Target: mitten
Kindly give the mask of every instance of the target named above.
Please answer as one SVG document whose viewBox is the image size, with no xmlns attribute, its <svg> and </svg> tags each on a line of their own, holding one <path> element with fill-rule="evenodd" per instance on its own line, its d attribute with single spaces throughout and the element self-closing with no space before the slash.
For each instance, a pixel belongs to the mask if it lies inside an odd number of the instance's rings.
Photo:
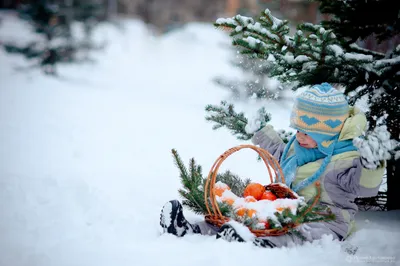
<svg viewBox="0 0 400 266">
<path fill-rule="evenodd" d="M 255 133 L 252 139 L 253 144 L 266 146 L 280 144 L 284 143 L 278 133 L 274 130 L 273 126 L 268 124 L 256 132 Z"/>
</svg>

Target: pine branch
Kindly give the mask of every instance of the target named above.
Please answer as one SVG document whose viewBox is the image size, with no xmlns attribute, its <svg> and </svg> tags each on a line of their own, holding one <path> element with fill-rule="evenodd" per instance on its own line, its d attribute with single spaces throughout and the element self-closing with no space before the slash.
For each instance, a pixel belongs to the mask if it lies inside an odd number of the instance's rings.
<svg viewBox="0 0 400 266">
<path fill-rule="evenodd" d="M 294 83 L 293 88 L 296 89 L 303 86 L 325 82 L 340 84 L 346 84 L 351 88 L 357 87 L 365 78 L 366 74 L 373 70 L 372 64 L 375 59 L 381 59 L 381 55 L 377 54 L 366 54 L 361 50 L 355 51 L 354 49 L 348 52 L 341 49 L 344 40 L 338 39 L 331 29 L 326 29 L 322 26 L 309 23 L 305 23 L 298 25 L 298 29 L 294 35 L 290 36 L 286 27 L 287 22 L 278 19 L 272 16 L 267 8 L 257 20 L 250 18 L 237 20 L 237 16 L 230 19 L 219 19 L 215 25 L 221 25 L 235 29 L 231 34 L 233 37 L 233 45 L 237 47 L 242 54 L 246 54 L 253 58 L 257 58 L 265 60 L 272 55 L 276 60 L 275 65 L 270 74 L 271 77 L 276 77 L 284 83 Z"/>
<path fill-rule="evenodd" d="M 274 90 L 266 87 L 265 82 L 262 77 L 254 77 L 253 80 L 243 80 L 245 81 L 237 80 L 229 81 L 225 79 L 221 78 L 214 79 L 214 82 L 224 88 L 228 89 L 232 94 L 232 98 L 239 99 L 245 98 L 245 99 L 254 97 L 258 99 L 264 99 L 281 100 L 284 98 L 280 94 L 281 89 Z"/>
<path fill-rule="evenodd" d="M 239 176 L 232 173 L 229 170 L 222 174 L 218 174 L 216 179 L 227 185 L 231 188 L 232 193 L 233 193 L 238 196 L 240 196 L 243 192 L 247 185 L 252 181 L 248 178 L 244 180 L 242 180 Z"/>
<path fill-rule="evenodd" d="M 297 230 L 295 228 L 288 231 L 291 233 L 302 240 L 302 241 L 306 241 L 306 237 Z"/>
<path fill-rule="evenodd" d="M 248 121 L 243 112 L 239 113 L 235 113 L 233 104 L 227 104 L 227 101 L 222 101 L 220 106 L 211 105 L 207 105 L 205 109 L 209 114 L 205 119 L 215 123 L 213 127 L 214 130 L 224 127 L 231 131 L 231 133 L 241 140 L 247 140 L 251 139 L 252 135 L 245 132 L 245 127 Z"/>
<path fill-rule="evenodd" d="M 206 116 L 206 120 L 210 121 L 215 123 L 213 127 L 214 130 L 224 127 L 231 131 L 232 134 L 237 136 L 237 139 L 242 140 L 248 140 L 252 138 L 254 134 L 250 128 L 247 128 L 248 124 L 251 123 L 251 127 L 255 127 L 252 125 L 257 123 L 259 129 L 266 125 L 266 123 L 270 121 L 270 114 L 265 111 L 267 110 L 263 107 L 258 110 L 257 115 L 254 119 L 250 119 L 246 118 L 243 112 L 237 113 L 234 109 L 234 104 L 229 104 L 225 101 L 221 101 L 221 106 L 207 105 L 205 110 L 212 114 Z M 283 141 L 284 143 L 288 143 L 293 134 L 293 132 L 282 130 L 278 130 L 277 132 Z M 253 121 L 255 119 L 258 121 Z"/>
<path fill-rule="evenodd" d="M 385 54 L 378 52 L 373 51 L 368 49 L 363 48 L 354 43 L 349 46 L 349 47 L 353 53 L 354 52 L 369 55 L 371 55 L 377 58 L 383 59 L 385 56 Z"/>
<path fill-rule="evenodd" d="M 205 208 L 206 209 L 203 197 L 204 197 L 204 193 L 201 187 L 203 184 L 203 180 L 200 167 L 198 167 L 193 158 L 190 162 L 190 176 L 187 170 L 182 161 L 178 153 L 175 149 L 172 149 L 172 153 L 174 158 L 174 161 L 180 172 L 180 177 L 183 189 L 178 190 L 179 194 L 184 198 L 183 204 L 187 206 L 191 209 L 196 213 L 204 213 Z"/>
<path fill-rule="evenodd" d="M 205 206 L 203 206 L 196 201 L 195 198 L 192 193 L 189 193 L 183 190 L 178 190 L 179 193 L 184 200 L 182 202 L 183 205 L 188 207 L 190 209 L 195 213 L 198 214 L 204 214 L 205 208 Z"/>
<path fill-rule="evenodd" d="M 277 132 L 279 136 L 282 140 L 284 143 L 288 143 L 290 139 L 291 139 L 294 134 L 295 133 L 291 131 L 279 130 Z"/>
<path fill-rule="evenodd" d="M 178 150 L 172 149 L 172 153 L 175 160 L 174 161 L 177 167 L 179 168 L 180 172 L 180 176 L 182 181 L 186 181 L 188 176 L 188 174 L 187 170 L 182 161 L 182 160 L 179 155 L 177 151 Z"/>
</svg>

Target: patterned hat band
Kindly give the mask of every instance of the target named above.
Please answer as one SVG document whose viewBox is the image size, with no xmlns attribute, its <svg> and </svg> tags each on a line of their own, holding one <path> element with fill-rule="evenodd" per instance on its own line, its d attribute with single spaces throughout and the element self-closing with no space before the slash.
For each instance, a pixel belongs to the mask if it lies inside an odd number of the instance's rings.
<svg viewBox="0 0 400 266">
<path fill-rule="evenodd" d="M 345 114 L 332 118 L 332 116 L 327 116 L 321 115 L 315 116 L 315 114 L 304 112 L 297 109 L 291 117 L 291 126 L 296 129 L 303 132 L 308 133 L 312 133 L 310 132 L 317 133 L 332 136 L 339 134 L 344 124 L 344 123 L 348 116 L 348 114 Z"/>
</svg>

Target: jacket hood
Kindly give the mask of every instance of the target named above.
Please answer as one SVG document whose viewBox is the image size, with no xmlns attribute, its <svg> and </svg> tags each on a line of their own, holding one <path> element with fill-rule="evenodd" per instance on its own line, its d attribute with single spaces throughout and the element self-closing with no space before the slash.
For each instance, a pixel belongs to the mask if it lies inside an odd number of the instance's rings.
<svg viewBox="0 0 400 266">
<path fill-rule="evenodd" d="M 353 139 L 362 135 L 363 133 L 367 128 L 367 120 L 365 115 L 359 108 L 355 107 L 350 107 L 349 114 L 349 116 L 344 123 L 344 124 L 339 136 L 339 141 L 348 140 Z"/>
</svg>

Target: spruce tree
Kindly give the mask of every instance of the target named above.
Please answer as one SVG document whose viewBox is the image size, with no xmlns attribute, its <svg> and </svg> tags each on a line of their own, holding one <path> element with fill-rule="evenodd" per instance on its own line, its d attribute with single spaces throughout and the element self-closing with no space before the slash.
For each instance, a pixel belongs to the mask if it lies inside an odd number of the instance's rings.
<svg viewBox="0 0 400 266">
<path fill-rule="evenodd" d="M 229 32 L 232 39 L 232 44 L 239 49 L 241 53 L 255 59 L 267 60 L 274 59 L 274 66 L 270 73 L 270 77 L 276 77 L 282 82 L 290 85 L 294 91 L 301 87 L 325 82 L 344 87 L 350 103 L 355 104 L 361 99 L 366 100 L 369 107 L 367 114 L 371 132 L 379 123 L 385 123 L 393 139 L 399 142 L 400 96 L 399 90 L 400 76 L 400 45 L 396 46 L 385 54 L 368 50 L 357 45 L 356 41 L 372 34 L 379 36 L 380 40 L 392 35 L 398 28 L 398 20 L 391 20 L 381 16 L 383 26 L 378 23 L 373 27 L 359 27 L 354 31 L 348 30 L 347 26 L 351 28 L 353 24 L 347 20 L 355 19 L 355 2 L 370 2 L 363 0 L 351 1 L 319 1 L 325 3 L 324 11 L 331 10 L 340 14 L 332 13 L 332 20 L 340 22 L 333 25 L 326 22 L 319 24 L 303 23 L 298 25 L 295 33 L 291 35 L 287 20 L 281 20 L 273 16 L 267 8 L 257 19 L 239 15 L 229 18 L 219 18 L 214 25 Z M 394 156 L 387 164 L 388 184 L 388 209 L 400 209 L 400 200 L 395 192 L 400 186 L 399 182 L 400 170 L 398 156 Z M 386 1 L 381 1 L 382 6 L 377 7 L 379 1 L 370 1 L 375 3 L 364 7 L 369 10 L 387 10 L 391 15 L 396 7 L 399 14 L 398 5 L 385 5 Z M 343 30 L 338 28 L 341 20 L 343 20 Z M 351 8 L 345 8 L 349 2 L 353 3 Z M 332 4 L 328 9 L 328 2 Z"/>
<path fill-rule="evenodd" d="M 28 61 L 33 61 L 33 67 L 41 67 L 46 74 L 56 75 L 56 65 L 62 63 L 80 62 L 88 59 L 87 51 L 101 48 L 101 46 L 94 45 L 91 36 L 93 29 L 98 23 L 106 20 L 106 11 L 103 5 L 92 0 L 76 1 L 77 0 L 63 1 L 59 4 L 55 4 L 54 1 L 44 0 L 39 0 L 35 1 L 29 1 L 28 4 L 18 6 L 19 17 L 24 20 L 28 21 L 31 26 L 33 31 L 37 34 L 37 38 L 27 43 L 18 43 L 18 40 L 12 40 L 5 42 L 4 47 L 7 52 L 12 53 L 20 54 L 25 57 Z M 75 22 L 82 22 L 85 35 L 83 39 L 79 39 L 74 36 L 71 26 Z"/>
<path fill-rule="evenodd" d="M 394 139 L 399 141 L 400 135 L 400 91 L 400 72 L 400 1 L 382 0 L 363 0 L 343 1 L 313 0 L 320 3 L 320 12 L 331 16 L 332 20 L 322 21 L 324 27 L 332 29 L 342 42 L 344 47 L 350 51 L 354 50 L 366 54 L 372 54 L 375 58 L 381 60 L 376 63 L 378 72 L 371 75 L 366 71 L 366 80 L 365 84 L 360 83 L 359 87 L 366 86 L 358 92 L 357 89 L 347 90 L 347 94 L 351 95 L 351 102 L 354 103 L 362 97 L 367 97 L 370 104 L 370 109 L 368 115 L 369 121 L 372 129 L 379 124 L 377 118 L 384 117 L 389 131 Z M 400 181 L 398 177 L 400 174 L 399 148 L 398 144 L 394 151 L 395 155 L 388 163 L 387 168 L 387 210 L 400 209 L 400 196 L 396 193 L 400 185 Z M 375 51 L 368 50 L 357 47 L 353 44 L 369 37 L 374 37 L 378 43 L 390 43 L 394 46 L 392 51 L 384 51 L 386 54 L 380 54 Z"/>
</svg>

